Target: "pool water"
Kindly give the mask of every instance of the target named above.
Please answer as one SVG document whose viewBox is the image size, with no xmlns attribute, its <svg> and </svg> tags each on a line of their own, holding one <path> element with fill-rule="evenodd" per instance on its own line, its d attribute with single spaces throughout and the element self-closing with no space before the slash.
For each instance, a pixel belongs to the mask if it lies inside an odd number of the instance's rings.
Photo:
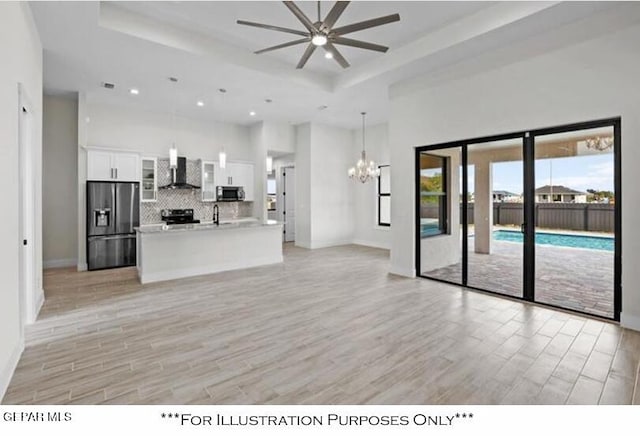
<svg viewBox="0 0 640 436">
<path fill-rule="evenodd" d="M 589 249 L 614 252 L 614 238 L 610 237 L 601 237 L 550 233 L 536 232 L 535 239 L 536 244 Z M 523 243 L 523 235 L 520 231 L 498 230 L 493 233 L 494 240 Z"/>
</svg>

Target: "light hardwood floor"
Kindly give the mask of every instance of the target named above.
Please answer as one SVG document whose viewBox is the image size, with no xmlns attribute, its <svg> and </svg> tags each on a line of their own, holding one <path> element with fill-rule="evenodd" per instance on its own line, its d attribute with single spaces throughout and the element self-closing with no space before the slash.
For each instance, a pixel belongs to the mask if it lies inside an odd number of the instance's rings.
<svg viewBox="0 0 640 436">
<path fill-rule="evenodd" d="M 409 279 L 388 275 L 388 251 L 354 246 L 346 246 L 312 251 L 286 246 L 284 264 L 140 286 L 132 269 L 77 273 L 68 269 L 45 272 L 46 301 L 38 321 L 29 328 L 26 348 L 3 402 L 7 404 L 135 404 L 251 404 L 496 404 L 631 403 L 640 351 L 640 334 L 604 322 L 479 293 L 423 279 Z"/>
</svg>

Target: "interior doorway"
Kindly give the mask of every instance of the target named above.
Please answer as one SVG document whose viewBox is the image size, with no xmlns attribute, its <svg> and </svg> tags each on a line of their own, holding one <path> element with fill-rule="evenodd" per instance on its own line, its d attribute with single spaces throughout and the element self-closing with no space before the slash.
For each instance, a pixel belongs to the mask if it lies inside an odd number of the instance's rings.
<svg viewBox="0 0 640 436">
<path fill-rule="evenodd" d="M 621 288 L 620 119 L 609 119 L 416 148 L 416 267 L 420 276 L 618 321 L 621 310 Z"/>
<path fill-rule="evenodd" d="M 295 198 L 296 178 L 295 167 L 282 167 L 283 193 L 283 206 L 282 210 L 283 214 L 284 229 L 284 242 L 291 242 L 295 241 L 295 221 L 296 217 L 295 210 Z"/>
</svg>

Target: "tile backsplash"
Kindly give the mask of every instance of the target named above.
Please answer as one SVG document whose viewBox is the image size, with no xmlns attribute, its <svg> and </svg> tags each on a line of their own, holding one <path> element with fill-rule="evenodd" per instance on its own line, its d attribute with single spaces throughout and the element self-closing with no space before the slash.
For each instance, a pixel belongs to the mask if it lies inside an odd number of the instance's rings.
<svg viewBox="0 0 640 436">
<path fill-rule="evenodd" d="M 224 202 L 214 203 L 201 201 L 201 190 L 158 190 L 156 202 L 147 202 L 141 203 L 140 212 L 140 224 L 152 224 L 161 222 L 161 209 L 194 209 L 194 218 L 203 221 L 212 221 L 214 204 L 219 204 L 220 220 L 241 218 L 253 216 L 253 202 Z M 201 162 L 197 160 L 187 160 L 187 182 L 194 185 L 201 186 Z M 169 184 L 171 180 L 168 159 L 158 159 L 157 163 L 158 177 L 158 186 L 163 186 Z"/>
</svg>

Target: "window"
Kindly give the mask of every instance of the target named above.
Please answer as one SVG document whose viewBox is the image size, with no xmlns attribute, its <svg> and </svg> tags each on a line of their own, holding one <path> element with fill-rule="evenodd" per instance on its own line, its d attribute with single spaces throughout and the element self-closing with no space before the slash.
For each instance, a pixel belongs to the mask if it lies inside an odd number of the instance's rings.
<svg viewBox="0 0 640 436">
<path fill-rule="evenodd" d="M 391 194 L 390 189 L 390 165 L 382 165 L 378 167 L 380 170 L 380 175 L 378 179 L 378 226 L 390 226 L 390 198 Z"/>
<path fill-rule="evenodd" d="M 422 238 L 449 233 L 447 215 L 448 196 L 447 193 L 447 170 L 448 159 L 445 157 L 424 153 L 420 153 L 420 212 L 421 234 Z"/>
</svg>

